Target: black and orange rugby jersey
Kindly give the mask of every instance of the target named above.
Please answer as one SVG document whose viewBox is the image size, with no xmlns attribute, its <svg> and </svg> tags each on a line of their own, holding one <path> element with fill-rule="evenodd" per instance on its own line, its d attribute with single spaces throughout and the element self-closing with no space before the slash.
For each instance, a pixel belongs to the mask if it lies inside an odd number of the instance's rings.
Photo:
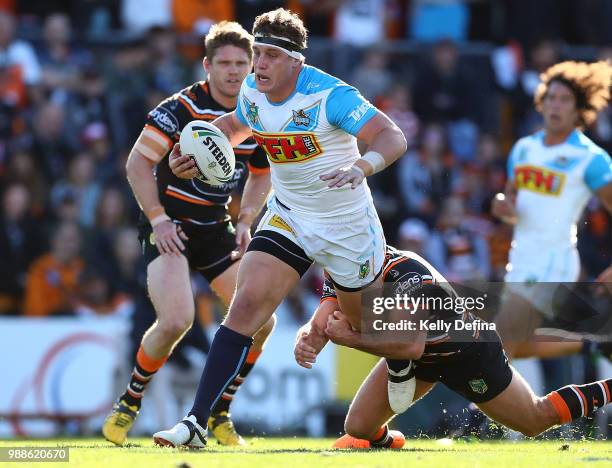
<svg viewBox="0 0 612 468">
<path fill-rule="evenodd" d="M 468 311 L 457 313 L 457 308 L 447 307 L 450 302 L 456 304 L 457 294 L 451 286 L 440 273 L 428 264 L 420 257 L 410 252 L 403 251 L 387 246 L 383 275 L 385 296 L 431 297 L 441 299 L 435 304 L 443 307 L 428 307 L 429 314 L 427 318 L 431 324 L 440 320 L 451 323 L 449 332 L 428 329 L 424 352 L 419 361 L 425 363 L 440 362 L 465 350 L 478 340 L 479 331 L 469 330 L 458 330 L 455 324 L 456 320 L 471 322 L 477 319 Z M 324 282 L 321 301 L 337 298 L 333 284 L 330 279 L 326 277 Z"/>
<path fill-rule="evenodd" d="M 265 173 L 269 171 L 269 164 L 265 153 L 256 143 L 253 138 L 249 138 L 234 148 L 236 159 L 236 166 L 233 179 L 220 187 L 214 187 L 195 178 L 191 180 L 180 179 L 174 175 L 169 167 L 168 153 L 157 165 L 155 171 L 160 200 L 167 213 L 171 218 L 202 225 L 214 224 L 228 220 L 227 206 L 232 192 L 242 187 L 247 177 L 249 171 L 255 173 Z M 148 114 L 145 128 L 150 128 L 169 142 L 172 146 L 179 141 L 180 132 L 190 121 L 197 120 L 211 121 L 233 110 L 226 108 L 214 100 L 209 91 L 208 82 L 197 82 L 164 100 Z"/>
</svg>

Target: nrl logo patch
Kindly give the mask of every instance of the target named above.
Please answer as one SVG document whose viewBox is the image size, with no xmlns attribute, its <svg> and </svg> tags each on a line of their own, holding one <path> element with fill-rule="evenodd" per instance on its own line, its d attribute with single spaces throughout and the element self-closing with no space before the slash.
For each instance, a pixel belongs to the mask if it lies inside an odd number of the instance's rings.
<svg viewBox="0 0 612 468">
<path fill-rule="evenodd" d="M 484 380 L 485 379 L 473 379 L 475 380 L 470 380 L 468 383 L 473 392 L 480 394 L 484 394 L 488 389 L 488 386 Z"/>
<path fill-rule="evenodd" d="M 295 125 L 298 126 L 302 125 L 306 127 L 310 126 L 310 118 L 305 112 L 303 109 L 297 110 L 299 111 L 292 110 L 293 115 L 292 119 Z"/>
<path fill-rule="evenodd" d="M 254 126 L 259 121 L 258 106 L 254 103 L 248 102 L 247 116 L 250 121 Z"/>
<path fill-rule="evenodd" d="M 252 125 L 257 125 L 257 122 L 259 122 L 259 109 L 255 103 L 250 101 L 245 97 L 243 98 L 244 104 L 245 109 L 246 107 L 247 118 Z"/>
<path fill-rule="evenodd" d="M 370 263 L 367 259 L 364 263 L 359 266 L 359 279 L 363 279 L 369 274 L 370 270 Z"/>
</svg>

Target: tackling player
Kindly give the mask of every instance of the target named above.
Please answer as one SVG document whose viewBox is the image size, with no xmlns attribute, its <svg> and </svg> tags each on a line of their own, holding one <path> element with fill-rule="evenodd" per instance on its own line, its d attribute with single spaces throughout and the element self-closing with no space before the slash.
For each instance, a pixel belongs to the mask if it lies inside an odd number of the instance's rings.
<svg viewBox="0 0 612 468">
<path fill-rule="evenodd" d="M 185 125 L 195 119 L 210 121 L 234 110 L 241 82 L 252 69 L 252 36 L 237 23 L 223 22 L 212 27 L 206 38 L 206 55 L 202 64 L 208 75 L 207 81 L 195 83 L 165 100 L 148 114 L 147 121 L 129 156 L 127 164 L 127 176 L 142 212 L 139 228 L 143 253 L 148 262 L 148 291 L 158 319 L 143 336 L 129 384 L 125 392 L 118 400 L 103 425 L 103 433 L 106 439 L 118 445 L 123 444 L 139 411 L 144 390 L 154 375 L 165 362 L 174 347 L 192 325 L 195 311 L 190 279 L 190 268 L 203 275 L 224 304 L 229 305 L 236 283 L 238 263 L 250 240 L 250 226 L 262 207 L 270 188 L 269 165 L 265 155 L 252 139 L 235 139 L 236 169 L 232 180 L 221 187 L 213 187 L 198 180 L 184 180 L 173 176 L 170 165 L 181 162 L 180 158 L 169 163 L 169 154 Z M 244 440 L 236 433 L 229 414 L 229 407 L 234 394 L 249 373 L 274 325 L 274 317 L 270 317 L 255 336 L 254 345 L 242 361 L 233 381 L 228 381 L 211 414 L 209 426 L 220 443 L 227 445 L 244 444 Z M 227 208 L 231 192 L 246 181 L 236 229 L 231 224 Z"/>
<path fill-rule="evenodd" d="M 279 9 L 257 16 L 253 27 L 254 42 L 254 72 L 243 81 L 236 111 L 214 121 L 233 143 L 252 134 L 271 162 L 271 177 L 274 194 L 268 201 L 268 212 L 261 221 L 240 267 L 236 294 L 224 323 L 215 336 L 192 408 L 187 418 L 168 430 L 154 434 L 155 443 L 174 446 L 183 445 L 198 447 L 205 445 L 207 416 L 222 394 L 226 382 L 233 380 L 251 346 L 252 338 L 314 261 L 326 268 L 338 292 L 338 299 L 353 326 L 359 327 L 362 290 L 377 281 L 382 270 L 385 252 L 385 239 L 365 178 L 380 171 L 405 153 L 406 142 L 401 130 L 386 116 L 364 99 L 356 89 L 316 68 L 305 65 L 302 51 L 306 48 L 307 32 L 301 20 L 288 10 Z M 195 172 L 188 162 L 174 172 L 192 178 Z M 357 139 L 369 149 L 362 157 L 358 151 Z"/>
<path fill-rule="evenodd" d="M 473 325 L 479 321 L 468 313 L 456 314 L 454 310 L 432 309 L 412 323 L 427 319 L 434 323 L 441 320 L 450 322 L 449 332 L 443 333 L 434 329 L 424 332 L 396 332 L 390 337 L 367 336 L 355 330 L 340 311 L 333 285 L 326 280 L 322 301 L 309 323 L 298 332 L 295 353 L 296 362 L 309 369 L 328 339 L 337 344 L 357 349 L 386 358 L 377 364 L 363 383 L 351 404 L 345 423 L 346 435 L 337 440 L 334 448 L 402 448 L 405 437 L 398 431 L 389 431 L 386 424 L 395 414 L 405 410 L 414 402 L 424 396 L 439 382 L 476 404 L 490 418 L 529 437 L 533 437 L 556 425 L 567 423 L 577 418 L 592 415 L 595 410 L 611 402 L 612 378 L 584 385 L 569 385 L 542 397 L 536 396 L 525 380 L 509 364 L 497 334 L 483 326 Z M 456 297 L 454 292 L 439 273 L 418 255 L 389 248 L 383 278 L 392 295 L 415 297 Z M 412 390 L 404 386 L 404 402 L 399 401 L 400 393 L 392 393 L 393 385 L 402 385 L 411 380 L 415 383 Z M 456 320 L 472 323 L 472 339 L 466 340 L 464 329 L 453 324 Z M 392 368 L 401 368 L 403 364 L 407 372 L 393 372 Z M 399 411 L 396 407 L 399 403 L 402 407 Z"/>
<path fill-rule="evenodd" d="M 551 337 L 537 340 L 533 339 L 535 329 L 539 328 L 544 317 L 552 317 L 552 299 L 554 287 L 547 283 L 576 282 L 580 272 L 580 262 L 576 244 L 577 222 L 593 193 L 612 214 L 612 161 L 609 155 L 580 131 L 595 122 L 598 113 L 606 107 L 610 98 L 610 86 L 612 82 L 612 66 L 606 62 L 586 63 L 569 61 L 553 65 L 541 75 L 541 81 L 534 98 L 536 107 L 544 119 L 544 130 L 519 140 L 513 147 L 508 160 L 508 181 L 505 194 L 498 194 L 493 202 L 492 213 L 504 221 L 514 225 L 514 234 L 505 280 L 507 286 L 496 322 L 506 350 L 511 357 L 539 357 L 548 358 L 572 354 L 594 346 L 587 341 L 562 341 Z M 612 283 L 612 266 L 603 271 L 597 280 L 606 283 Z M 599 348 L 608 359 L 612 359 L 612 345 L 600 343 Z"/>
</svg>

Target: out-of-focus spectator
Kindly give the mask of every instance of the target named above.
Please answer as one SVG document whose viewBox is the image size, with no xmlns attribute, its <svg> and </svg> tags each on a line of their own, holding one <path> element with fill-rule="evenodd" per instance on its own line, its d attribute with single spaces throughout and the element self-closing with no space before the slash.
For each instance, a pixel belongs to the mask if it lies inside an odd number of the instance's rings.
<svg viewBox="0 0 612 468">
<path fill-rule="evenodd" d="M 112 262 L 109 269 L 111 284 L 115 290 L 129 297 L 134 297 L 139 291 L 141 287 L 140 276 L 146 281 L 144 273 L 145 269 L 142 261 L 141 248 L 138 237 L 138 230 L 132 227 L 123 227 L 117 229 L 114 234 L 112 249 Z"/>
<path fill-rule="evenodd" d="M 112 268 L 113 250 L 114 239 L 117 232 L 127 224 L 127 216 L 126 203 L 124 198 L 122 192 L 115 187 L 111 186 L 105 188 L 99 199 L 97 206 L 93 211 L 95 214 L 95 223 L 92 227 L 90 234 L 86 242 L 87 257 L 93 263 L 103 266 L 104 269 L 108 270 Z"/>
<path fill-rule="evenodd" d="M 85 265 L 80 255 L 81 241 L 81 233 L 78 225 L 71 223 L 61 223 L 51 237 L 51 250 L 34 261 L 31 265 L 27 275 L 25 293 L 24 314 L 31 316 L 47 316 L 61 314 L 69 314 L 73 312 L 79 276 Z"/>
<path fill-rule="evenodd" d="M 187 71 L 186 65 L 177 51 L 177 40 L 175 32 L 171 29 L 157 26 L 150 29 L 147 34 L 147 45 L 149 49 L 150 56 L 149 63 L 149 72 L 151 87 L 166 96 L 185 86 L 185 83 L 192 81 Z"/>
<path fill-rule="evenodd" d="M 398 126 L 402 131 L 407 141 L 407 145 L 409 149 L 413 148 L 416 143 L 419 129 L 419 120 L 417 116 L 413 111 L 411 90 L 406 84 L 398 83 L 391 87 L 379 101 L 380 107 Z"/>
<path fill-rule="evenodd" d="M 423 134 L 420 146 L 417 150 L 411 151 L 397 162 L 398 187 L 409 216 L 419 217 L 432 226 L 439 210 L 438 204 L 457 187 L 460 171 L 455 167 L 453 155 L 449 151 L 443 126 L 437 124 L 429 124 L 423 130 Z"/>
<path fill-rule="evenodd" d="M 547 39 L 540 41 L 531 49 L 527 52 L 528 62 L 526 68 L 520 73 L 516 90 L 513 97 L 513 103 L 515 111 L 515 115 L 514 119 L 516 130 L 520 136 L 531 133 L 542 123 L 541 116 L 534 108 L 533 103 L 533 97 L 539 81 L 540 74 L 554 64 L 560 61 L 560 56 L 558 43 L 552 40 Z"/>
<path fill-rule="evenodd" d="M 596 143 L 603 147 L 608 153 L 612 153 L 612 107 L 608 106 L 598 114 L 597 120 L 594 125 L 590 136 L 594 139 Z M 606 60 L 612 63 L 612 46 L 601 48 L 598 54 L 598 60 Z"/>
<path fill-rule="evenodd" d="M 36 109 L 33 130 L 33 137 L 32 152 L 38 159 L 37 163 L 43 168 L 45 176 L 49 182 L 54 182 L 62 178 L 66 172 L 66 167 L 73 154 L 73 149 L 65 135 L 64 123 L 66 116 L 62 107 L 51 102 L 46 102 Z"/>
<path fill-rule="evenodd" d="M 455 281 L 459 282 L 475 280 L 488 280 L 490 273 L 489 252 L 488 245 L 484 237 L 471 229 L 465 218 L 466 212 L 463 200 L 457 196 L 451 196 L 444 201 L 441 214 L 435 230 L 430 239 L 428 249 L 429 254 L 428 258 L 435 267 L 450 281 Z"/>
<path fill-rule="evenodd" d="M 93 226 L 95 219 L 95 210 L 101 191 L 101 187 L 95 180 L 95 162 L 92 154 L 85 152 L 81 152 L 73 158 L 69 165 L 67 178 L 60 181 L 53 186 L 51 193 L 51 198 L 52 206 L 56 209 L 67 198 L 72 198 L 77 203 L 79 215 L 78 220 L 81 225 L 87 227 Z"/>
<path fill-rule="evenodd" d="M 81 70 L 92 62 L 91 55 L 84 50 L 72 46 L 71 41 L 72 30 L 69 17 L 65 14 L 55 13 L 46 18 L 43 29 L 44 42 L 39 51 L 38 57 L 42 68 L 42 78 L 41 83 L 44 90 L 54 102 L 63 103 L 67 101 L 69 93 L 79 89 L 81 78 Z"/>
<path fill-rule="evenodd" d="M 121 19 L 120 11 L 123 0 L 89 0 L 83 1 L 71 2 L 70 14 L 74 27 L 83 35 L 89 35 L 90 37 L 105 38 L 121 27 Z M 51 11 L 58 11 L 57 8 Z M 65 4 L 67 2 L 61 1 Z"/>
<path fill-rule="evenodd" d="M 39 225 L 32 218 L 29 213 L 30 201 L 30 196 L 26 187 L 19 183 L 13 183 L 7 186 L 3 194 L 0 216 L 0 264 L 0 314 L 10 313 L 15 315 L 21 309 L 27 270 L 30 264 L 42 252 L 44 239 Z"/>
<path fill-rule="evenodd" d="M 387 68 L 388 60 L 387 55 L 381 50 L 377 48 L 372 48 L 367 51 L 361 63 L 357 66 L 356 71 L 352 77 L 351 82 L 361 93 L 365 97 L 372 102 L 376 103 L 381 96 L 387 91 L 393 82 L 393 77 Z"/>
<path fill-rule="evenodd" d="M 27 187 L 30 197 L 30 209 L 33 216 L 39 218 L 43 216 L 49 194 L 48 192 L 49 188 L 41 169 L 30 151 L 23 149 L 17 149 L 11 155 L 5 175 L 0 178 L 0 185 L 3 183 L 20 183 Z"/>
<path fill-rule="evenodd" d="M 113 90 L 112 95 L 108 96 L 109 106 L 108 121 L 116 143 L 122 147 L 131 146 L 143 128 L 140 123 L 147 112 L 148 80 L 147 69 L 149 57 L 148 51 L 143 41 L 135 40 L 124 43 L 108 57 L 104 67 L 104 77 L 108 88 Z"/>
<path fill-rule="evenodd" d="M 67 111 L 70 127 L 76 129 L 83 129 L 85 132 L 88 124 L 95 123 L 99 123 L 106 126 L 106 122 L 110 119 L 109 98 L 107 94 L 108 89 L 106 80 L 101 71 L 97 65 L 92 64 L 87 66 L 81 71 L 78 92 L 71 94 L 69 102 L 67 104 Z M 78 131 L 74 133 L 75 137 L 79 134 Z"/>
<path fill-rule="evenodd" d="M 340 42 L 359 47 L 366 47 L 382 42 L 386 37 L 385 21 L 386 19 L 386 0 L 343 0 L 337 9 L 335 17 L 334 38 Z"/>
<path fill-rule="evenodd" d="M 399 227 L 397 249 L 414 252 L 419 255 L 426 257 L 426 248 L 430 233 L 426 223 L 419 219 L 415 218 L 408 218 Z"/>
<path fill-rule="evenodd" d="M 93 156 L 95 167 L 95 179 L 100 182 L 114 182 L 117 178 L 117 168 L 115 164 L 115 158 L 112 150 L 110 136 L 107 128 L 105 124 L 101 122 L 92 122 L 84 128 L 81 137 L 82 146 Z"/>
<path fill-rule="evenodd" d="M 420 68 L 417 74 L 413 91 L 415 111 L 424 121 L 432 121 L 451 122 L 466 119 L 474 120 L 477 107 L 474 100 L 470 78 L 459 65 L 459 54 L 456 46 L 451 40 L 441 40 L 433 46 L 430 64 Z"/>
<path fill-rule="evenodd" d="M 39 63 L 33 48 L 29 43 L 15 38 L 16 21 L 14 16 L 9 13 L 0 10 L 0 98 L 3 102 L 15 106 L 25 106 L 28 96 L 28 89 L 39 85 L 41 78 L 41 71 Z"/>
<path fill-rule="evenodd" d="M 213 24 L 225 20 L 233 20 L 235 17 L 235 2 L 229 1 L 205 0 L 174 0 L 172 3 L 172 12 L 174 25 L 178 32 L 185 33 L 195 33 L 198 35 L 205 35 Z M 254 17 L 251 17 L 249 25 L 243 25 L 247 30 L 251 29 Z M 246 14 L 245 8 L 238 8 Z M 248 4 L 259 3 L 249 1 Z"/>
<path fill-rule="evenodd" d="M 612 254 L 610 247 L 612 244 L 612 218 L 597 199 L 592 199 L 588 205 L 584 217 L 584 222 L 579 224 L 578 245 L 581 260 L 586 274 L 589 280 L 596 278 L 601 272 L 611 264 L 612 260 Z"/>
<path fill-rule="evenodd" d="M 464 165 L 462 170 L 461 179 L 458 190 L 464 197 L 469 212 L 476 214 L 489 212 L 489 204 L 496 192 L 504 190 L 506 178 L 506 172 L 504 159 L 499 150 L 499 146 L 497 141 L 493 135 L 484 133 L 480 137 L 477 150 L 472 162 Z"/>
<path fill-rule="evenodd" d="M 133 33 L 143 33 L 152 27 L 159 26 L 169 27 L 172 23 L 172 0 L 123 0 L 121 4 L 121 17 L 124 28 Z"/>
<path fill-rule="evenodd" d="M 77 201 L 73 194 L 67 191 L 66 193 L 59 201 L 57 205 L 53 207 L 52 216 L 55 221 L 61 223 L 68 222 L 78 224 L 79 220 L 79 206 Z"/>
<path fill-rule="evenodd" d="M 129 316 L 133 309 L 133 304 L 131 300 L 124 295 L 114 291 L 107 276 L 105 276 L 101 270 L 90 266 L 80 274 L 78 284 L 78 293 L 75 305 L 75 314 L 83 316 L 108 316 L 112 315 Z"/>
<path fill-rule="evenodd" d="M 469 11 L 465 0 L 412 0 L 411 4 L 410 19 L 409 23 L 410 27 L 410 36 L 418 41 L 431 42 L 442 39 L 450 39 L 458 41 L 464 40 L 467 38 L 470 16 Z"/>
</svg>

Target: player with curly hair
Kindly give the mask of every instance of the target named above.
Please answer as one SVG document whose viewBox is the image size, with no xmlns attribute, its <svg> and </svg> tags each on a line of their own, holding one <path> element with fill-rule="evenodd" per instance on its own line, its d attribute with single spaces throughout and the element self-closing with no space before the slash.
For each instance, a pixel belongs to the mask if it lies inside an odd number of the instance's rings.
<svg viewBox="0 0 612 468">
<path fill-rule="evenodd" d="M 535 330 L 541 326 L 545 318 L 554 318 L 553 298 L 555 286 L 546 283 L 571 283 L 577 281 L 580 270 L 580 261 L 576 245 L 577 223 L 589 199 L 595 194 L 608 211 L 612 213 L 612 160 L 604 150 L 593 143 L 582 131 L 595 122 L 598 114 L 609 104 L 612 79 L 612 66 L 606 61 L 591 63 L 568 61 L 553 65 L 543 73 L 534 98 L 536 108 L 544 119 L 544 130 L 520 139 L 512 148 L 508 161 L 508 179 L 505 194 L 497 194 L 492 205 L 493 215 L 514 226 L 514 233 L 505 280 L 506 288 L 496 323 L 507 353 L 513 357 L 556 357 L 599 349 L 608 359 L 612 358 L 612 345 L 605 343 L 595 344 L 583 339 L 566 341 L 548 336 L 534 339 Z M 596 280 L 605 283 L 612 283 L 612 266 L 604 270 Z"/>
</svg>

